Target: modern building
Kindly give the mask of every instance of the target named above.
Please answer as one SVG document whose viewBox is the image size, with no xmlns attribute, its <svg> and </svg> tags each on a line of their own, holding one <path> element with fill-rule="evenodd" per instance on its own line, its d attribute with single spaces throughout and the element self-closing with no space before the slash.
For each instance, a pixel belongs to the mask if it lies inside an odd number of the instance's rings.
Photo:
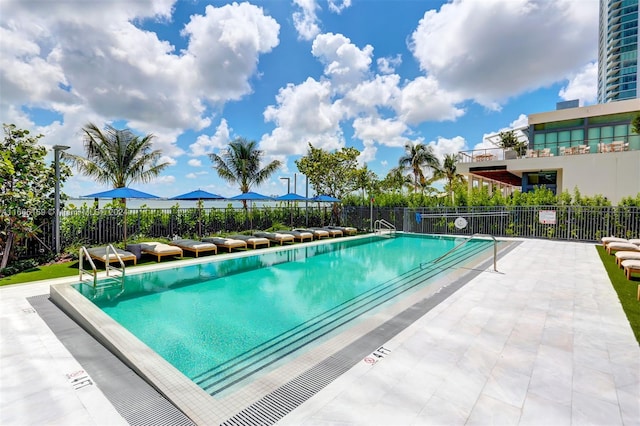
<svg viewBox="0 0 640 426">
<path fill-rule="evenodd" d="M 460 172 L 468 178 L 470 188 L 482 185 L 487 186 L 490 191 L 500 190 L 507 195 L 515 190 L 526 192 L 543 185 L 556 193 L 578 189 L 583 196 L 603 195 L 615 205 L 624 197 L 635 196 L 640 193 L 640 135 L 632 132 L 631 120 L 640 113 L 640 98 L 583 107 L 569 108 L 528 115 L 528 150 L 522 155 L 498 147 L 460 152 L 458 165 Z"/>
<path fill-rule="evenodd" d="M 640 98 L 640 87 L 638 83 L 638 62 L 640 54 L 638 39 L 638 0 L 600 0 L 599 18 L 598 89 L 598 103 L 604 103 L 629 99 Z"/>
</svg>

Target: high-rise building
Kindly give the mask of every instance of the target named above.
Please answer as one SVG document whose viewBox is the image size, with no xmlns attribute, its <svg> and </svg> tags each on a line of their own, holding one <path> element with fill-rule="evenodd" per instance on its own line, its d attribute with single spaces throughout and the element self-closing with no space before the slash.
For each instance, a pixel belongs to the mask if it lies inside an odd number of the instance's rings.
<svg viewBox="0 0 640 426">
<path fill-rule="evenodd" d="M 640 87 L 638 83 L 638 60 L 640 56 L 638 38 L 638 0 L 600 0 L 599 21 L 598 103 L 603 103 L 628 99 L 640 98 Z"/>
</svg>

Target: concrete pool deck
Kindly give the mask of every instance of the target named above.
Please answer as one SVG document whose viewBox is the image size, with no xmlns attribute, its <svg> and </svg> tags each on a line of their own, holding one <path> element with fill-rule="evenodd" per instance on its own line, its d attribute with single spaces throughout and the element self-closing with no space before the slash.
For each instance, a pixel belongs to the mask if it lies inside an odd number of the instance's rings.
<svg viewBox="0 0 640 426">
<path fill-rule="evenodd" d="M 386 353 L 364 360 L 281 420 L 280 424 L 584 424 L 640 424 L 640 350 L 593 244 L 536 240 L 526 240 L 498 260 L 499 274 L 486 270 L 383 346 Z M 62 344 L 30 305 L 27 298 L 48 293 L 50 283 L 41 282 L 0 288 L 0 424 L 76 424 L 81 425 L 126 424 L 101 391 L 99 379 L 91 386 L 80 387 L 73 380 L 83 367 Z"/>
</svg>

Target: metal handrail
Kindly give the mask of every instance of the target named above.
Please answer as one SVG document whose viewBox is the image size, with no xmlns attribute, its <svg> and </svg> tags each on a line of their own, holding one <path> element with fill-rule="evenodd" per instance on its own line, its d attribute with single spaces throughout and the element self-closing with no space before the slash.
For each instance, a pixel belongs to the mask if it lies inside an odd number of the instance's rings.
<svg viewBox="0 0 640 426">
<path fill-rule="evenodd" d="M 83 282 L 83 274 L 85 273 L 93 276 L 93 287 L 95 288 L 97 284 L 97 269 L 86 247 L 82 246 L 79 250 L 79 281 Z M 85 256 L 89 262 L 92 268 L 92 272 L 85 270 L 83 266 L 83 260 Z"/>
<path fill-rule="evenodd" d="M 124 288 L 125 270 L 124 262 L 112 244 L 107 244 L 105 252 L 105 269 L 107 277 L 108 277 L 111 270 L 120 272 L 119 283 L 122 288 Z M 82 246 L 79 251 L 79 281 L 83 282 L 83 274 L 92 275 L 93 279 L 93 289 L 97 288 L 97 269 L 94 262 L 85 246 Z M 111 265 L 109 261 L 110 259 L 110 251 L 112 251 L 120 265 L 120 268 Z M 91 271 L 84 269 L 83 261 L 84 261 L 85 256 L 91 266 Z M 113 279 L 117 279 L 115 276 Z"/>
<path fill-rule="evenodd" d="M 383 226 L 390 231 L 396 231 L 396 227 L 394 225 L 387 221 L 383 219 L 379 219 L 374 222 L 374 231 L 381 231 Z"/>
<path fill-rule="evenodd" d="M 497 240 L 493 235 L 489 234 L 475 233 L 467 239 L 442 255 L 435 259 L 427 263 L 433 264 L 437 263 L 452 253 L 465 245 L 475 237 L 483 236 L 484 237 L 488 237 L 492 238 L 494 243 L 493 248 L 494 246 L 493 255 L 493 266 L 494 272 L 497 272 Z M 421 268 L 422 267 L 425 263 L 421 264 Z"/>
<path fill-rule="evenodd" d="M 105 265 L 106 275 L 109 276 L 109 272 L 111 269 L 117 271 L 121 273 L 122 282 L 124 282 L 125 270 L 125 266 L 124 262 L 119 254 L 112 244 L 108 244 L 106 251 L 106 257 L 107 261 Z M 112 250 L 114 254 L 120 265 L 120 268 L 115 267 L 110 265 L 109 258 L 110 260 L 109 254 L 109 250 Z"/>
</svg>

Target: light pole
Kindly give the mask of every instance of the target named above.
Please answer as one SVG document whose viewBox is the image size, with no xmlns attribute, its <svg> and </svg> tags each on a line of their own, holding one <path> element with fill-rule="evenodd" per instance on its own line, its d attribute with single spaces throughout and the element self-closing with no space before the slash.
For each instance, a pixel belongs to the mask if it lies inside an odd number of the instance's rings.
<svg viewBox="0 0 640 426">
<path fill-rule="evenodd" d="M 55 181 L 55 203 L 54 224 L 55 244 L 56 254 L 59 254 L 61 249 L 60 238 L 60 192 L 60 168 L 59 164 L 60 160 L 60 152 L 66 150 L 70 148 L 69 146 L 59 145 L 53 145 L 54 153 Z"/>
<path fill-rule="evenodd" d="M 288 181 L 287 182 L 287 194 L 291 193 L 290 192 L 290 178 L 288 177 L 280 177 L 279 179 Z"/>
</svg>

